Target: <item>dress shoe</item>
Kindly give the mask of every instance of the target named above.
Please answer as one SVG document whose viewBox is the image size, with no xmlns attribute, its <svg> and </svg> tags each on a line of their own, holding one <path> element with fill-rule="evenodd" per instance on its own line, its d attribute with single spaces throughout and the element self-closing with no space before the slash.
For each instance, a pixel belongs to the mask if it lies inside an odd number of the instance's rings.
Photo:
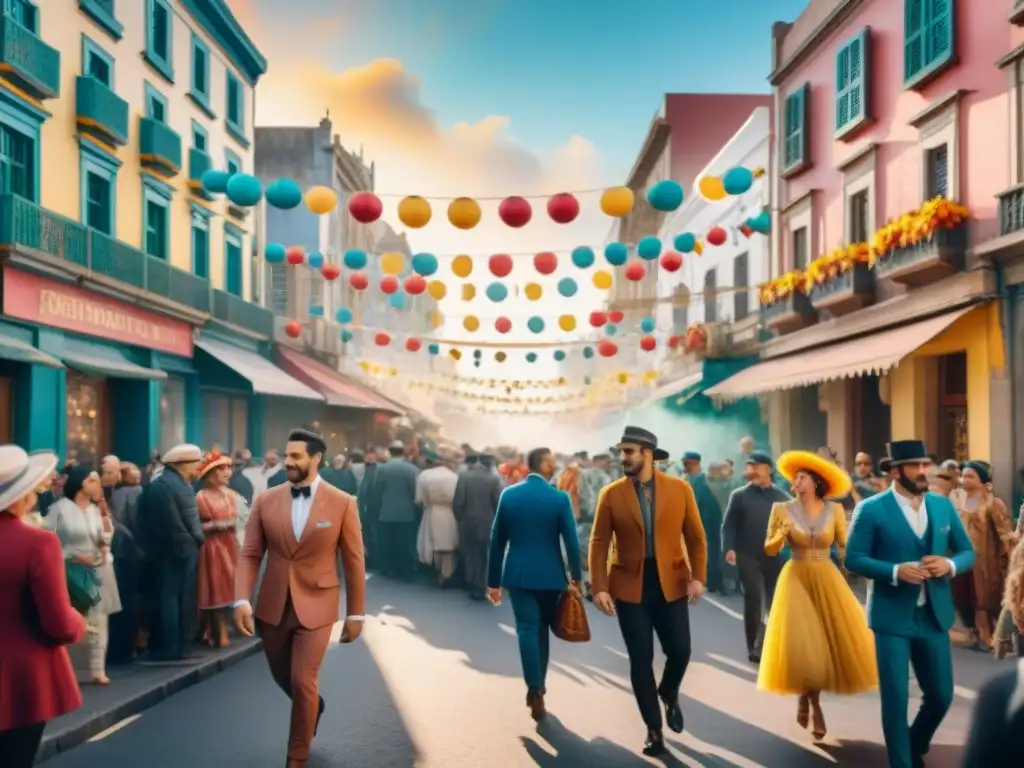
<svg viewBox="0 0 1024 768">
<path fill-rule="evenodd" d="M 319 696 L 318 708 L 318 712 L 313 735 L 316 736 L 321 718 L 324 713 L 325 709 L 325 702 L 322 696 Z"/>
<path fill-rule="evenodd" d="M 683 732 L 684 728 L 684 719 L 678 698 L 678 693 L 674 696 L 661 696 L 665 709 L 666 724 L 671 731 L 678 734 Z"/>
<path fill-rule="evenodd" d="M 530 689 L 527 694 L 526 699 L 526 704 L 530 709 L 532 719 L 539 722 L 547 715 L 544 697 L 544 688 L 539 689 Z"/>
<path fill-rule="evenodd" d="M 667 754 L 667 750 L 661 729 L 648 729 L 647 737 L 642 751 L 645 756 L 658 756 Z"/>
<path fill-rule="evenodd" d="M 748 652 L 748 660 L 752 663 L 759 664 L 761 659 L 760 653 L 754 651 Z"/>
</svg>

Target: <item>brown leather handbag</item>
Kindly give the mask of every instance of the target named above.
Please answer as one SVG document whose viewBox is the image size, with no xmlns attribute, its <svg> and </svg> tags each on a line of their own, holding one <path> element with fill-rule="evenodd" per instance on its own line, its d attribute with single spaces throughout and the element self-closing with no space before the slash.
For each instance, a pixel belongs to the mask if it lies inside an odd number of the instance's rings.
<svg viewBox="0 0 1024 768">
<path fill-rule="evenodd" d="M 576 643 L 588 642 L 591 638 L 591 633 L 585 607 L 584 599 L 580 590 L 576 585 L 572 585 L 560 594 L 556 608 L 555 619 L 552 629 L 553 633 L 557 638 L 567 642 Z"/>
</svg>

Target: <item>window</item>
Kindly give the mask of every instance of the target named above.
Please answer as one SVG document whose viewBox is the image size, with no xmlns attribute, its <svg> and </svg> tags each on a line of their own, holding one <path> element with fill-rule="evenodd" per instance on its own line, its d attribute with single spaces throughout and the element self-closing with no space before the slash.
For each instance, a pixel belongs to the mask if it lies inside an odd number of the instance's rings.
<svg viewBox="0 0 1024 768">
<path fill-rule="evenodd" d="M 0 192 L 11 193 L 35 202 L 37 196 L 36 171 L 36 144 L 35 140 L 5 124 L 0 124 Z"/>
<path fill-rule="evenodd" d="M 809 124 L 807 108 L 810 90 L 809 84 L 805 84 L 798 90 L 786 97 L 785 104 L 784 144 L 783 149 L 784 164 L 783 172 L 794 173 L 804 168 L 808 163 L 808 130 Z"/>
<path fill-rule="evenodd" d="M 192 146 L 196 149 L 203 152 L 208 152 L 208 133 L 204 128 L 194 121 L 192 123 Z"/>
<path fill-rule="evenodd" d="M 733 312 L 733 321 L 743 320 L 749 313 L 749 268 L 749 254 L 745 252 L 735 257 L 733 281 L 735 289 L 733 296 L 734 303 Z"/>
<path fill-rule="evenodd" d="M 925 156 L 926 163 L 927 199 L 938 197 L 949 197 L 949 158 L 948 145 L 943 144 L 926 151 Z"/>
<path fill-rule="evenodd" d="M 835 130 L 840 135 L 847 135 L 863 124 L 869 117 L 868 93 L 869 75 L 867 70 L 869 59 L 870 31 L 867 27 L 836 53 L 836 107 Z"/>
<path fill-rule="evenodd" d="M 703 298 L 704 310 L 704 323 L 712 323 L 717 321 L 717 278 L 716 269 L 713 268 L 705 273 L 704 280 Z"/>
<path fill-rule="evenodd" d="M 193 206 L 192 219 L 192 271 L 197 276 L 209 279 L 209 222 L 207 216 Z"/>
<path fill-rule="evenodd" d="M 82 40 L 82 74 L 93 78 L 100 82 L 112 91 L 114 90 L 114 62 L 113 58 L 89 38 L 83 35 Z"/>
<path fill-rule="evenodd" d="M 79 0 L 79 9 L 116 41 L 121 39 L 123 35 L 123 25 L 116 19 L 115 10 L 115 0 Z"/>
<path fill-rule="evenodd" d="M 228 293 L 241 297 L 243 292 L 243 248 L 242 243 L 243 233 L 228 223 L 225 227 L 225 271 L 224 290 Z"/>
<path fill-rule="evenodd" d="M 11 18 L 24 28 L 34 33 L 38 33 L 38 14 L 36 5 L 26 0 L 3 0 L 3 5 L 2 9 L 4 17 Z"/>
<path fill-rule="evenodd" d="M 86 213 L 85 222 L 88 227 L 107 235 L 113 235 L 113 217 L 111 204 L 113 196 L 112 184 L 110 179 L 90 171 L 86 171 Z"/>
<path fill-rule="evenodd" d="M 854 243 L 867 243 L 870 237 L 869 226 L 869 190 L 865 189 L 850 196 L 848 200 L 849 230 L 849 242 Z"/>
<path fill-rule="evenodd" d="M 170 82 L 174 81 L 172 56 L 173 48 L 173 26 L 174 18 L 173 13 L 166 0 L 146 0 L 147 26 L 146 48 L 144 56 L 150 65 L 161 75 Z"/>
<path fill-rule="evenodd" d="M 806 227 L 800 227 L 792 232 L 792 243 L 793 265 L 793 270 L 802 270 L 806 268 L 809 262 L 808 231 Z"/>
<path fill-rule="evenodd" d="M 228 174 L 232 175 L 243 172 L 243 168 L 240 158 L 234 153 L 227 149 L 226 154 L 226 162 L 225 167 Z"/>
<path fill-rule="evenodd" d="M 955 21 L 953 0 L 904 0 L 905 27 L 904 46 L 904 81 L 908 88 L 919 87 L 936 76 L 955 61 Z"/>
<path fill-rule="evenodd" d="M 145 87 L 145 101 L 146 117 L 150 118 L 162 123 L 167 123 L 168 105 L 166 98 L 150 84 L 146 82 Z"/>
<path fill-rule="evenodd" d="M 146 217 L 146 253 L 162 260 L 168 260 L 168 208 L 163 202 L 151 199 L 146 201 L 145 213 Z"/>
<path fill-rule="evenodd" d="M 171 447 L 184 443 L 186 438 L 185 420 L 186 414 L 186 383 L 183 377 L 175 375 L 169 375 L 161 384 L 160 407 L 160 450 L 166 451 Z"/>
<path fill-rule="evenodd" d="M 189 96 L 200 109 L 210 117 L 214 116 L 209 104 L 210 98 L 210 55 L 208 47 L 198 35 L 193 33 L 191 47 L 191 87 Z"/>
<path fill-rule="evenodd" d="M 226 75 L 227 80 L 226 89 L 226 124 L 228 132 L 238 141 L 248 147 L 248 142 L 245 136 L 245 97 L 242 82 L 229 70 Z"/>
</svg>

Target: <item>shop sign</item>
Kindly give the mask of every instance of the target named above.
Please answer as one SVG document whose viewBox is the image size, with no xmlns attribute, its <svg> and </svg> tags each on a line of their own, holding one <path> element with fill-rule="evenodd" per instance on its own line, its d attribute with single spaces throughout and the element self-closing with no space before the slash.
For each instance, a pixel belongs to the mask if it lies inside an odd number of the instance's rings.
<svg viewBox="0 0 1024 768">
<path fill-rule="evenodd" d="M 68 331 L 92 336 L 129 345 L 143 347 L 184 357 L 191 357 L 193 352 L 192 328 L 189 323 L 164 317 L 73 286 L 67 285 L 6 266 L 3 270 L 3 313 L 8 316 Z"/>
</svg>

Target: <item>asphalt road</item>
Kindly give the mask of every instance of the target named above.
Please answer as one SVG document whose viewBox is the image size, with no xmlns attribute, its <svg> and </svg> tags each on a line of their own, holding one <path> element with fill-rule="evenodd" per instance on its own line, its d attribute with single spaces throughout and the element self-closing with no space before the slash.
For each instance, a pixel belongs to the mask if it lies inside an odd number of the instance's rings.
<svg viewBox="0 0 1024 768">
<path fill-rule="evenodd" d="M 469 602 L 462 593 L 372 578 L 369 585 L 368 623 L 361 642 L 352 646 L 331 645 L 319 679 L 327 707 L 308 768 L 512 768 L 516 766 L 595 768 L 659 764 L 639 755 L 644 730 L 629 689 L 627 661 L 615 621 L 592 613 L 593 640 L 583 646 L 554 642 L 548 685 L 549 722 L 537 728 L 525 709 L 510 607 Z M 822 700 L 831 735 L 820 748 L 795 724 L 795 700 L 757 692 L 755 669 L 745 661 L 738 597 L 703 601 L 693 612 L 694 656 L 683 687 L 687 732 L 670 740 L 673 757 L 660 763 L 670 765 L 752 768 L 884 765 L 877 695 Z M 109 768 L 113 765 L 158 765 L 162 768 L 283 767 L 289 703 L 272 683 L 261 654 L 173 697 L 67 753 L 46 762 L 47 768 Z M 976 690 L 1000 663 L 982 654 L 956 649 L 957 697 L 927 760 L 927 768 L 952 768 L 957 764 Z"/>
</svg>

